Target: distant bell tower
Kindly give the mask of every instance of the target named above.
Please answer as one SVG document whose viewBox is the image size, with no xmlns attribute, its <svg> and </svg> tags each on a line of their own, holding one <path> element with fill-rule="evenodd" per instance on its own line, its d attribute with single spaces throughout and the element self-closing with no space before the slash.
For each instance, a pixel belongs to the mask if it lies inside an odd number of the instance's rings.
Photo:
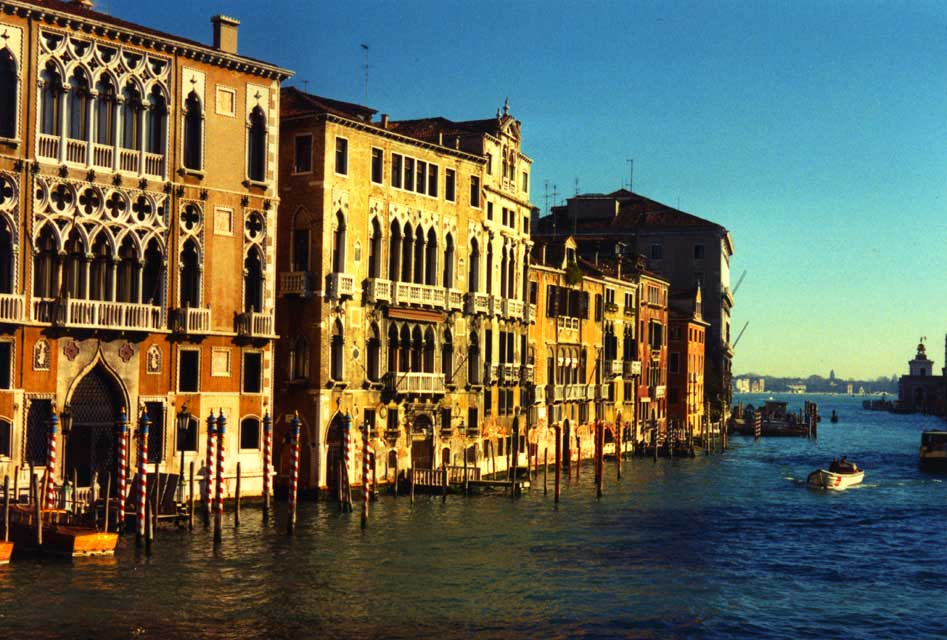
<svg viewBox="0 0 947 640">
<path fill-rule="evenodd" d="M 933 361 L 928 358 L 926 354 L 926 349 L 924 343 L 925 338 L 922 337 L 917 347 L 917 352 L 913 360 L 909 361 L 909 375 L 919 377 L 933 375 Z"/>
</svg>

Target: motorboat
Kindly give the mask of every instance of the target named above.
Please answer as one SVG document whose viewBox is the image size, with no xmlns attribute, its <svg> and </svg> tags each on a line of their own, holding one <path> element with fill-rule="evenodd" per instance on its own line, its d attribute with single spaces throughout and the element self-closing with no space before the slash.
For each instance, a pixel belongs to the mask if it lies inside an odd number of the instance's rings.
<svg viewBox="0 0 947 640">
<path fill-rule="evenodd" d="M 810 488 L 817 488 L 840 491 L 861 483 L 864 477 L 864 471 L 854 463 L 843 458 L 839 460 L 834 460 L 828 469 L 819 469 L 810 473 L 807 479 L 807 483 Z"/>
<path fill-rule="evenodd" d="M 919 464 L 924 468 L 928 469 L 947 470 L 947 431 L 935 430 L 929 430 L 922 433 L 920 450 L 919 455 Z"/>
</svg>

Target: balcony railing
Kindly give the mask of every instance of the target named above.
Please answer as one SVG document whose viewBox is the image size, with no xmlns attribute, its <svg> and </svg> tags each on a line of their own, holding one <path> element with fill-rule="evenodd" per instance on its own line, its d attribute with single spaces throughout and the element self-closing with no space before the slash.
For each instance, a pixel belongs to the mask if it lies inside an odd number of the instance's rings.
<svg viewBox="0 0 947 640">
<path fill-rule="evenodd" d="M 587 385 L 583 384 L 570 384 L 565 386 L 565 400 L 586 400 L 586 393 Z"/>
<path fill-rule="evenodd" d="M 557 325 L 558 329 L 563 330 L 577 330 L 579 327 L 579 319 L 575 317 L 563 316 L 559 316 L 557 319 Z"/>
<path fill-rule="evenodd" d="M 45 299 L 33 300 L 33 320 L 79 328 L 96 328 L 122 330 L 157 331 L 163 328 L 162 308 L 156 305 L 65 298 Z"/>
<path fill-rule="evenodd" d="M 143 173 L 154 176 L 164 176 L 164 156 L 161 154 L 151 153 L 145 152 L 144 157 L 145 165 Z"/>
<path fill-rule="evenodd" d="M 442 309 L 445 307 L 446 290 L 441 287 L 413 283 L 395 282 L 393 285 L 394 293 L 392 303 L 399 305 L 411 305 L 432 307 Z"/>
<path fill-rule="evenodd" d="M 82 164 L 86 164 L 86 156 L 89 146 L 88 142 L 66 138 L 66 161 L 71 163 Z"/>
<path fill-rule="evenodd" d="M 383 302 L 390 303 L 392 299 L 392 284 L 389 280 L 378 278 L 370 278 L 367 280 L 366 293 L 366 300 L 370 303 Z"/>
<path fill-rule="evenodd" d="M 521 380 L 522 383 L 532 383 L 534 379 L 534 365 L 523 365 L 520 370 Z"/>
<path fill-rule="evenodd" d="M 548 388 L 552 390 L 551 394 L 553 402 L 560 402 L 564 400 L 566 395 L 565 392 L 565 385 L 549 385 Z"/>
<path fill-rule="evenodd" d="M 623 373 L 623 365 L 622 360 L 606 360 L 605 364 L 606 374 L 612 376 L 621 376 Z"/>
<path fill-rule="evenodd" d="M 354 294 L 354 277 L 346 273 L 329 273 L 327 281 L 327 286 L 326 297 L 333 299 L 351 298 Z"/>
<path fill-rule="evenodd" d="M 501 315 L 503 312 L 503 306 L 504 298 L 495 295 L 490 297 L 488 314 L 492 316 Z"/>
<path fill-rule="evenodd" d="M 454 289 L 446 289 L 447 308 L 450 310 L 454 310 L 463 311 L 464 307 L 464 295 L 462 291 Z"/>
<path fill-rule="evenodd" d="M 624 315 L 627 316 L 632 316 L 635 314 L 635 310 L 634 306 L 625 306 L 624 309 Z"/>
<path fill-rule="evenodd" d="M 535 324 L 536 320 L 537 309 L 536 304 L 529 304 L 529 309 L 528 313 L 529 315 L 528 319 L 531 324 Z"/>
<path fill-rule="evenodd" d="M 486 384 L 492 384 L 496 383 L 500 375 L 501 365 L 490 363 L 485 363 L 484 367 L 485 381 Z"/>
<path fill-rule="evenodd" d="M 293 271 L 289 272 L 280 272 L 280 292 L 284 295 L 297 295 L 307 297 L 311 294 L 311 273 L 307 271 Z"/>
<path fill-rule="evenodd" d="M 623 375 L 627 377 L 630 376 L 640 375 L 641 371 L 641 362 L 637 360 L 625 360 L 623 364 Z"/>
<path fill-rule="evenodd" d="M 38 156 L 45 158 L 55 160 L 59 160 L 60 140 L 59 136 L 50 135 L 48 134 L 38 134 Z"/>
<path fill-rule="evenodd" d="M 444 374 L 440 373 L 400 372 L 389 372 L 387 375 L 389 387 L 400 394 L 444 394 L 446 389 L 445 385 Z"/>
<path fill-rule="evenodd" d="M 93 156 L 92 161 L 94 166 L 106 168 L 113 168 L 114 146 L 95 143 L 93 145 Z"/>
<path fill-rule="evenodd" d="M 205 334 L 209 332 L 211 328 L 211 318 L 210 309 L 184 307 L 172 310 L 170 315 L 171 321 L 171 330 L 176 333 L 190 335 L 196 335 Z"/>
<path fill-rule="evenodd" d="M 612 400 L 611 395 L 611 386 L 608 384 L 603 384 L 599 385 L 590 385 L 591 387 L 596 389 L 598 394 L 597 399 L 605 401 L 609 401 Z"/>
<path fill-rule="evenodd" d="M 618 312 L 619 308 L 618 304 L 614 302 L 606 302 L 604 306 L 606 312 L 610 313 L 614 313 Z"/>
<path fill-rule="evenodd" d="M 666 393 L 666 385 L 659 385 L 655 387 L 654 398 L 661 398 L 665 397 Z"/>
<path fill-rule="evenodd" d="M 471 292 L 466 295 L 466 305 L 465 312 L 470 315 L 479 314 L 488 314 L 490 305 L 490 296 L 483 293 Z"/>
<path fill-rule="evenodd" d="M 544 404 L 546 401 L 546 386 L 542 385 L 537 385 L 534 389 L 534 394 L 533 399 L 535 404 Z"/>
<path fill-rule="evenodd" d="M 139 172 L 139 168 L 141 152 L 136 150 L 124 149 L 120 149 L 119 154 L 119 170 L 124 172 L 137 173 Z"/>
<path fill-rule="evenodd" d="M 273 314 L 270 312 L 258 312 L 252 311 L 236 314 L 235 319 L 235 329 L 239 337 L 253 338 L 270 337 L 274 336 L 273 321 Z"/>
<path fill-rule="evenodd" d="M 503 315 L 508 318 L 521 319 L 523 318 L 523 313 L 524 305 L 523 301 L 509 298 L 503 298 Z"/>
<path fill-rule="evenodd" d="M 0 294 L 0 322 L 21 322 L 24 318 L 24 296 L 15 294 Z"/>
</svg>

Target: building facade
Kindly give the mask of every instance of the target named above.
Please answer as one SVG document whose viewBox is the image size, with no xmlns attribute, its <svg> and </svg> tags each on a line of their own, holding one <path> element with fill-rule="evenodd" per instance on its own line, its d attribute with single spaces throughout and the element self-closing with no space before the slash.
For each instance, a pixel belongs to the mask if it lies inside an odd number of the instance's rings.
<svg viewBox="0 0 947 640">
<path fill-rule="evenodd" d="M 706 434 L 704 384 L 706 331 L 708 324 L 701 319 L 701 292 L 699 288 L 693 290 L 672 295 L 669 316 L 668 388 L 667 395 L 669 418 L 673 421 L 678 438 L 692 442 Z"/>
<path fill-rule="evenodd" d="M 393 123 L 386 115 L 373 122 L 371 109 L 288 89 L 284 91 L 281 153 L 283 169 L 279 235 L 281 244 L 278 322 L 282 368 L 277 371 L 277 435 L 287 428 L 287 417 L 298 411 L 303 425 L 301 486 L 336 493 L 342 486 L 361 483 L 354 473 L 364 454 L 359 436 L 347 479 L 342 462 L 345 429 L 368 429 L 376 479 L 391 482 L 408 469 L 477 462 L 506 448 L 520 403 L 529 319 L 524 297 L 529 239 L 521 211 L 528 210 L 529 159 L 520 152 L 520 123 L 506 113 L 489 120 L 456 123 L 441 118 Z M 490 163 L 505 153 L 502 176 Z"/>
<path fill-rule="evenodd" d="M 226 419 L 227 475 L 237 460 L 243 462 L 245 492 L 260 491 L 262 423 L 271 395 L 277 158 L 279 84 L 290 72 L 236 54 L 237 20 L 214 17 L 214 45 L 205 45 L 121 21 L 91 8 L 91 2 L 0 1 L 0 324 L 0 472 L 10 473 L 45 463 L 47 427 L 54 412 L 68 428 L 56 434 L 60 460 L 55 481 L 76 476 L 81 487 L 116 471 L 117 422 L 124 411 L 133 430 L 146 411 L 152 421 L 148 458 L 170 473 L 192 460 L 201 468 L 206 415 L 212 411 Z M 175 419 L 186 403 L 186 428 L 178 432 Z"/>
</svg>

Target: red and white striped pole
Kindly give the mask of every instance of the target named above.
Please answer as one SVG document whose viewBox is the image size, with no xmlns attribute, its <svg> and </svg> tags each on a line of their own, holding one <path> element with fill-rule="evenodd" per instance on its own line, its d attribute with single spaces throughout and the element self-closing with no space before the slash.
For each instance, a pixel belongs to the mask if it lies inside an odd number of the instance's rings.
<svg viewBox="0 0 947 640">
<path fill-rule="evenodd" d="M 268 519 L 271 495 L 271 475 L 270 471 L 272 462 L 272 420 L 268 412 L 264 415 L 263 422 L 264 438 L 263 461 L 263 516 L 264 520 Z"/>
<path fill-rule="evenodd" d="M 150 420 L 146 409 L 141 416 L 139 424 L 139 448 L 138 463 L 139 487 L 137 505 L 137 521 L 136 546 L 141 547 L 146 535 L 146 516 L 147 482 L 148 440 Z"/>
<path fill-rule="evenodd" d="M 217 500 L 216 505 L 214 539 L 215 543 L 221 543 L 224 491 L 225 439 L 225 434 L 226 420 L 221 407 L 217 420 L 217 467 L 216 488 Z"/>
<path fill-rule="evenodd" d="M 117 529 L 119 533 L 124 532 L 125 526 L 125 504 L 127 488 L 127 452 L 128 430 L 126 408 L 123 406 L 119 419 L 119 446 L 118 469 L 118 506 Z"/>
<path fill-rule="evenodd" d="M 370 459 L 370 446 L 369 427 L 366 422 L 363 426 L 363 457 L 362 480 L 362 504 L 361 525 L 364 529 L 367 525 L 369 510 L 369 497 L 370 487 L 369 483 Z"/>
<path fill-rule="evenodd" d="M 212 410 L 206 420 L 207 424 L 207 436 L 205 462 L 205 484 L 204 507 L 203 512 L 205 528 L 209 527 L 210 519 L 210 514 L 212 510 L 214 491 L 214 483 L 215 447 L 216 419 Z"/>
<path fill-rule="evenodd" d="M 47 445 L 47 482 L 46 509 L 52 509 L 55 505 L 55 483 L 56 461 L 56 435 L 58 423 L 58 418 L 56 414 L 55 404 L 49 422 Z"/>
<path fill-rule="evenodd" d="M 287 534 L 292 535 L 295 529 L 298 485 L 299 463 L 300 419 L 297 411 L 292 419 L 290 437 L 291 452 L 289 484 L 289 509 L 287 529 Z"/>
<path fill-rule="evenodd" d="M 351 512 L 351 501 L 350 476 L 352 447 L 351 436 L 351 416 L 347 414 L 344 421 L 344 461 L 343 484 L 342 488 L 343 492 L 343 499 L 342 510 Z"/>
</svg>

